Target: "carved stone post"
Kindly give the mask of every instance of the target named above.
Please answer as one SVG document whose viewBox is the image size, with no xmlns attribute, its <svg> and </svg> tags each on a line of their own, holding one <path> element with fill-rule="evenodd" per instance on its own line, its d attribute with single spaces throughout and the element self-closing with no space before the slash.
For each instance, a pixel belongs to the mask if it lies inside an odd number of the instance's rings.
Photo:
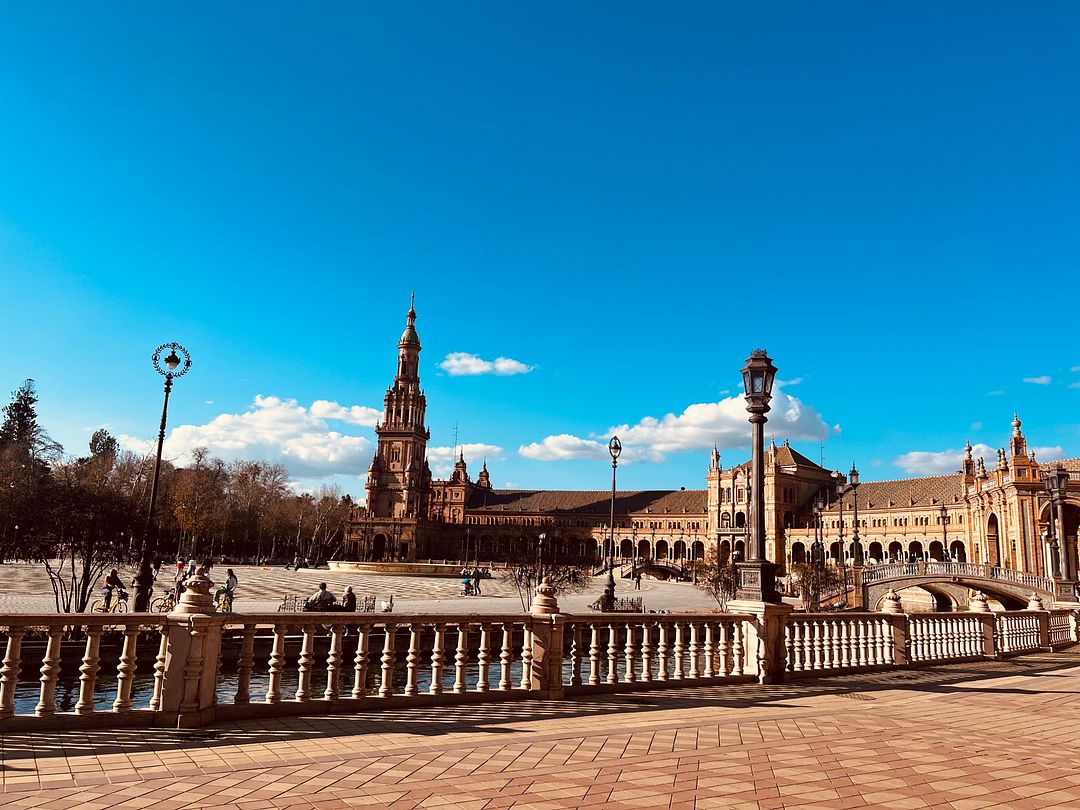
<svg viewBox="0 0 1080 810">
<path fill-rule="evenodd" d="M 785 683 L 787 666 L 786 631 L 787 621 L 794 607 L 784 603 L 735 600 L 728 603 L 728 610 L 733 613 L 748 613 L 753 615 L 753 619 L 745 623 L 745 641 L 746 657 L 743 672 L 757 676 L 759 684 Z"/>
<path fill-rule="evenodd" d="M 164 620 L 168 627 L 160 705 L 155 724 L 180 728 L 198 727 L 213 722 L 216 712 L 216 682 L 221 649 L 223 618 L 217 615 L 209 593 L 213 583 L 200 567 L 188 582 L 180 603 Z"/>
<path fill-rule="evenodd" d="M 538 698 L 563 699 L 564 689 L 562 674 L 565 619 L 559 615 L 559 608 L 550 579 L 545 578 L 537 588 L 529 613 L 533 616 L 531 638 L 531 665 L 530 692 L 536 692 Z"/>
</svg>

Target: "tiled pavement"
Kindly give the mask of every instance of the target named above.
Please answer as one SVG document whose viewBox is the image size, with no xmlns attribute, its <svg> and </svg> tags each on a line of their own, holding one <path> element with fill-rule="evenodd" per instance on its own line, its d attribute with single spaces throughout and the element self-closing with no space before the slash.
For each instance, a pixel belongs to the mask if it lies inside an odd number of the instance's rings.
<svg viewBox="0 0 1080 810">
<path fill-rule="evenodd" d="M 4 735 L 2 742 L 3 806 L 31 808 L 179 807 L 286 808 L 639 808 L 956 808 L 1078 808 L 1080 798 L 1080 650 L 1022 658 L 768 686 L 742 685 L 609 695 L 565 701 L 478 705 L 239 723 L 200 731 L 137 730 Z"/>
<path fill-rule="evenodd" d="M 496 577 L 482 581 L 482 597 L 464 597 L 460 595 L 461 582 L 454 578 L 363 574 L 315 569 L 288 570 L 278 567 L 235 566 L 240 584 L 235 609 L 239 611 L 275 611 L 285 595 L 308 596 L 315 592 L 320 582 L 326 582 L 330 590 L 338 596 L 350 585 L 359 596 L 370 595 L 383 600 L 392 594 L 397 611 L 501 613 L 522 611 L 522 604 L 514 587 Z M 25 563 L 0 564 L 0 612 L 51 612 L 56 609 L 51 586 L 42 566 Z M 692 610 L 715 609 L 716 603 L 706 594 L 687 583 L 661 582 L 645 578 L 641 591 L 632 591 L 629 580 L 620 583 L 620 595 L 642 595 L 647 609 Z M 602 593 L 603 577 L 597 577 L 586 592 L 559 598 L 564 610 L 581 613 Z M 226 567 L 218 566 L 210 573 L 213 580 L 224 579 Z M 157 588 L 171 587 L 171 580 L 164 572 L 159 578 Z M 130 580 L 134 573 L 128 572 L 125 579 Z"/>
</svg>

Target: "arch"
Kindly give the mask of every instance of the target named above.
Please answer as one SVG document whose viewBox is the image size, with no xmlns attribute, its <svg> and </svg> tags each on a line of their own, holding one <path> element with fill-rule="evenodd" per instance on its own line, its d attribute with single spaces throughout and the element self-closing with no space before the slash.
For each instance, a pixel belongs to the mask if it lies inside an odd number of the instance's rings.
<svg viewBox="0 0 1080 810">
<path fill-rule="evenodd" d="M 746 518 L 744 513 L 740 511 L 735 516 L 735 528 L 746 528 Z"/>
<path fill-rule="evenodd" d="M 794 564 L 804 564 L 806 561 L 806 552 L 804 544 L 802 542 L 796 541 L 791 545 L 791 562 Z"/>
<path fill-rule="evenodd" d="M 957 562 L 963 563 L 967 562 L 966 548 L 963 542 L 959 540 L 955 540 L 950 543 L 950 557 Z"/>
<path fill-rule="evenodd" d="M 731 557 L 731 545 L 729 540 L 726 539 L 721 541 L 718 547 L 718 555 L 721 562 L 725 562 Z"/>
<path fill-rule="evenodd" d="M 387 538 L 385 534 L 379 533 L 374 536 L 372 546 L 372 559 L 377 561 L 382 560 L 386 552 Z"/>
<path fill-rule="evenodd" d="M 785 529 L 790 529 L 794 527 L 794 514 L 790 511 L 785 511 L 783 519 L 783 525 Z"/>
<path fill-rule="evenodd" d="M 737 561 L 745 561 L 746 557 L 745 550 L 745 542 L 742 540 L 737 540 L 734 545 L 733 555 Z"/>
<path fill-rule="evenodd" d="M 656 542 L 655 556 L 657 560 L 666 560 L 669 555 L 669 546 L 667 540 L 660 540 Z"/>
<path fill-rule="evenodd" d="M 999 527 L 999 522 L 996 514 L 991 513 L 987 520 L 987 528 L 986 532 L 989 557 L 989 564 L 993 566 L 1001 566 Z"/>
<path fill-rule="evenodd" d="M 917 540 L 914 540 L 909 543 L 908 552 L 909 559 L 914 560 L 922 559 L 923 555 L 923 546 L 921 542 Z"/>
<path fill-rule="evenodd" d="M 929 545 L 929 557 L 931 561 L 943 562 L 945 559 L 944 549 L 940 541 L 934 540 Z"/>
<path fill-rule="evenodd" d="M 625 559 L 632 558 L 634 555 L 634 545 L 631 539 L 623 538 L 620 543 L 620 556 Z"/>
<path fill-rule="evenodd" d="M 722 528 L 730 528 L 731 522 L 731 517 L 729 513 L 725 512 L 721 514 L 720 522 Z"/>
<path fill-rule="evenodd" d="M 650 545 L 648 540 L 643 539 L 638 541 L 638 557 L 642 559 L 647 559 L 652 557 Z"/>
<path fill-rule="evenodd" d="M 889 544 L 888 549 L 889 559 L 896 561 L 900 561 L 903 556 L 903 545 L 898 541 L 894 541 Z"/>
<path fill-rule="evenodd" d="M 829 546 L 829 555 L 831 559 L 835 561 L 839 559 L 840 553 L 840 546 L 839 541 L 833 541 Z"/>
<path fill-rule="evenodd" d="M 699 540 L 692 543 L 691 548 L 692 560 L 702 560 L 705 556 L 705 546 L 704 542 Z"/>
<path fill-rule="evenodd" d="M 870 543 L 867 549 L 867 555 L 870 561 L 876 563 L 882 562 L 884 557 L 884 551 L 881 543 L 876 541 Z"/>
<path fill-rule="evenodd" d="M 673 549 L 674 559 L 679 560 L 686 559 L 686 544 L 684 540 L 675 541 Z"/>
</svg>

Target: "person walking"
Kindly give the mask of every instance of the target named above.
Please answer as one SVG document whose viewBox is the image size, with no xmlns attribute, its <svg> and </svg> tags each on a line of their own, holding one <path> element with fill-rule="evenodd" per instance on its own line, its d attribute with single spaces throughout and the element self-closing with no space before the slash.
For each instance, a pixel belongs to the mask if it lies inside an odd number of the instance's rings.
<svg viewBox="0 0 1080 810">
<path fill-rule="evenodd" d="M 481 595 L 480 581 L 481 575 L 479 568 L 477 567 L 471 571 L 471 583 L 474 595 Z"/>
</svg>

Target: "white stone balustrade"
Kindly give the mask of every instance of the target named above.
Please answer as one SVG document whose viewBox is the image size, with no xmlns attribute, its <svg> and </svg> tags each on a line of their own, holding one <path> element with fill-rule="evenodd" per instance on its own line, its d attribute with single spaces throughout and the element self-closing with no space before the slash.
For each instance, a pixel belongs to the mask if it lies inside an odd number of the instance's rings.
<svg viewBox="0 0 1080 810">
<path fill-rule="evenodd" d="M 12 614 L 0 618 L 0 633 L 6 646 L 0 674 L 0 729 L 150 725 L 191 726 L 247 717 L 324 713 L 369 708 L 540 698 L 554 699 L 591 692 L 654 689 L 765 678 L 773 660 L 787 666 L 783 677 L 802 678 L 850 671 L 921 665 L 1058 648 L 1080 641 L 1080 611 L 1037 609 L 1000 613 L 793 613 L 771 625 L 757 613 L 635 614 L 559 615 L 553 599 L 526 614 L 476 615 L 301 613 L 217 614 L 196 596 L 167 616 L 143 614 L 98 615 Z"/>
</svg>

